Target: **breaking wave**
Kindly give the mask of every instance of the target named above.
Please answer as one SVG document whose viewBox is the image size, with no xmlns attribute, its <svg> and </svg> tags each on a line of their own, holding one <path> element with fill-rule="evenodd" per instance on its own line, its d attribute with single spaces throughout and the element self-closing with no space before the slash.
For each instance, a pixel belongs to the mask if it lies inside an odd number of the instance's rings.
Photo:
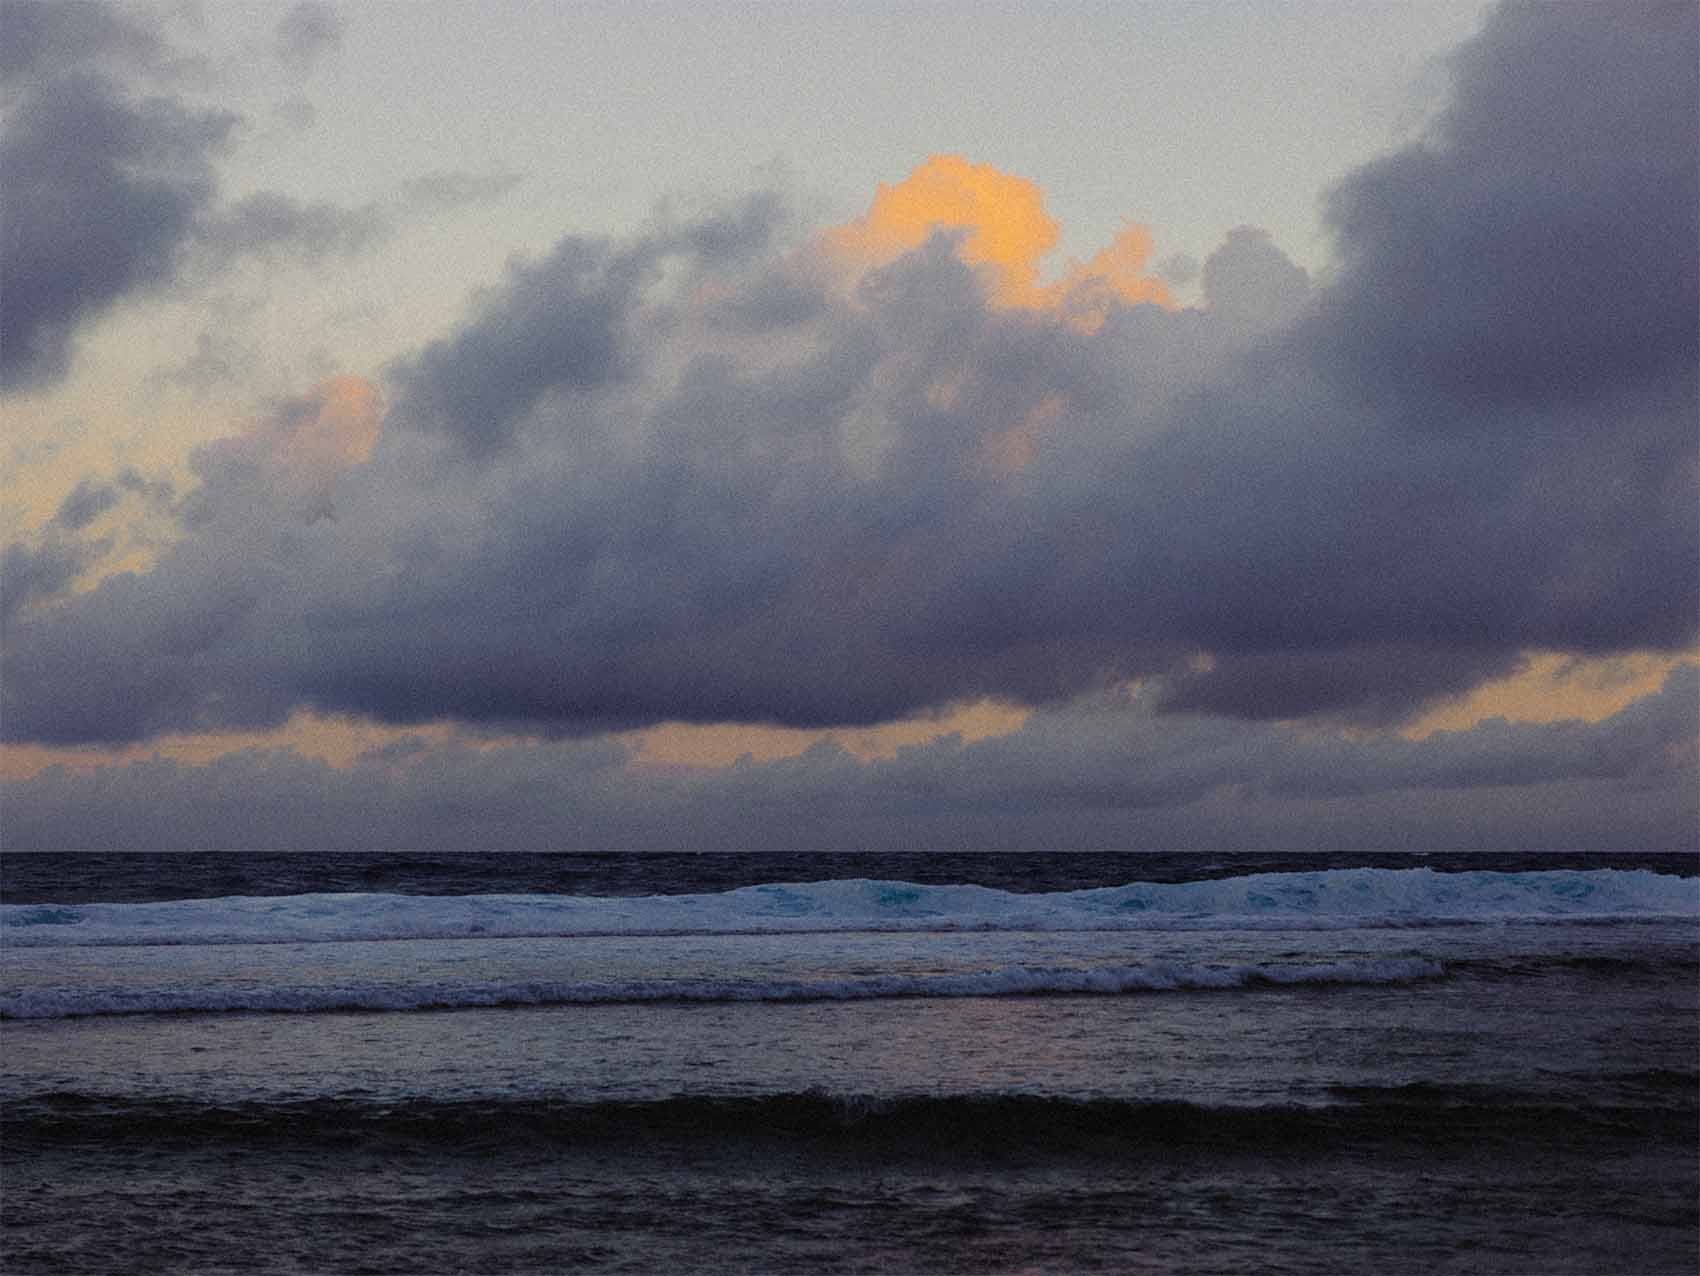
<svg viewBox="0 0 1700 1276">
<path fill-rule="evenodd" d="M 49 946 L 292 943 L 439 938 L 785 933 L 848 931 L 1071 931 L 1190 929 L 1323 929 L 1371 926 L 1412 926 L 1531 919 L 1629 919 L 1700 916 L 1700 880 L 1640 870 L 1562 870 L 1513 872 L 1365 869 L 1261 874 L 1183 883 L 1146 883 L 1043 894 L 1023 894 L 974 885 L 929 885 L 869 879 L 771 883 L 711 894 L 604 897 L 534 894 L 438 896 L 356 893 L 249 896 L 140 903 L 30 904 L 0 906 L 0 942 L 12 947 Z"/>
</svg>

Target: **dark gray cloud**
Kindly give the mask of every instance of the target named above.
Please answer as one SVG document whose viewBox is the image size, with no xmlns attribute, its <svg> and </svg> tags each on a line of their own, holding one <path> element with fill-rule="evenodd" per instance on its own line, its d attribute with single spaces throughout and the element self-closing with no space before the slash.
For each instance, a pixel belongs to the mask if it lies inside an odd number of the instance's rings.
<svg viewBox="0 0 1700 1276">
<path fill-rule="evenodd" d="M 1276 725 L 1252 726 L 1199 715 L 1179 720 L 1159 714 L 1154 694 L 1111 693 L 1038 713 L 1015 734 L 966 745 L 948 740 L 902 751 L 894 761 L 851 767 L 866 776 L 864 793 L 876 810 L 907 809 L 937 817 L 1006 809 L 1026 817 L 1037 810 L 1135 810 L 1191 807 L 1215 795 L 1255 811 L 1261 803 L 1317 802 L 1399 795 L 1421 807 L 1427 793 L 1478 794 L 1484 791 L 1611 782 L 1629 793 L 1677 798 L 1694 773 L 1700 734 L 1693 710 L 1700 697 L 1700 668 L 1687 664 L 1671 675 L 1662 689 L 1599 722 L 1509 723 L 1495 718 L 1466 731 L 1436 733 L 1418 741 L 1387 734 L 1361 736 Z M 1700 829 L 1672 824 L 1658 845 L 1693 845 Z M 1700 807 L 1700 794 L 1690 794 L 1686 806 Z"/>
<path fill-rule="evenodd" d="M 104 3 L 89 1 L 76 3 L 10 3 L 4 15 L 4 40 L 0 42 L 0 78 L 11 80 L 81 68 L 85 70 L 116 64 L 131 68 L 158 69 L 171 61 L 170 51 L 156 31 L 136 15 Z"/>
<path fill-rule="evenodd" d="M 342 20 L 333 6 L 320 0 L 300 0 L 281 15 L 275 29 L 275 51 L 282 64 L 293 73 L 304 75 L 313 69 L 320 59 L 336 52 L 341 46 L 343 35 Z"/>
<path fill-rule="evenodd" d="M 53 523 L 73 531 L 81 531 L 117 504 L 121 495 L 116 487 L 85 478 L 61 504 L 54 517 Z"/>
<path fill-rule="evenodd" d="M 151 511 L 157 513 L 170 511 L 175 501 L 175 488 L 168 479 L 148 479 L 133 467 L 124 467 L 115 476 L 114 483 L 122 492 L 137 494 Z"/>
<path fill-rule="evenodd" d="M 233 114 L 191 108 L 170 97 L 136 99 L 109 78 L 93 72 L 70 71 L 31 82 L 8 109 L 0 149 L 0 275 L 5 281 L 5 300 L 0 309 L 0 377 L 7 390 L 32 390 L 58 381 L 67 371 L 78 326 L 103 313 L 123 295 L 170 281 L 199 216 L 216 196 L 213 161 L 237 122 Z M 12 7 L 23 12 L 80 10 L 80 5 Z"/>
<path fill-rule="evenodd" d="M 1431 136 L 1352 173 L 1332 197 L 1340 268 L 1316 287 L 1255 228 L 1236 230 L 1203 267 L 1206 309 L 1118 308 L 1091 334 L 1039 313 L 993 307 L 945 234 L 870 274 L 849 298 L 829 287 L 771 195 L 693 217 L 669 217 L 626 242 L 570 238 L 487 293 L 462 326 L 393 368 L 387 428 L 369 464 L 302 479 L 299 449 L 237 441 L 198 454 L 199 492 L 183 505 L 185 535 L 151 573 L 20 611 L 9 627 L 5 730 L 12 739 L 111 742 L 200 725 L 265 726 L 304 706 L 398 723 L 444 720 L 563 736 L 664 720 L 868 724 L 984 696 L 1044 705 L 1152 674 L 1167 713 L 1384 724 L 1511 669 L 1523 651 L 1681 650 L 1697 638 L 1696 395 L 1695 10 L 1509 5 L 1458 55 L 1455 98 Z M 287 441 L 300 422 L 282 408 L 263 437 Z"/>
<path fill-rule="evenodd" d="M 403 222 L 494 199 L 519 180 L 514 175 L 443 172 L 407 184 L 396 196 L 355 207 L 299 200 L 280 192 L 262 190 L 226 206 L 218 202 L 217 162 L 243 123 L 239 115 L 192 104 L 175 91 L 190 63 L 139 13 L 90 0 L 73 3 L 8 5 L 0 65 L 9 93 L 0 149 L 0 273 L 6 292 L 0 310 L 0 385 L 9 393 L 43 390 L 65 379 L 80 331 L 125 299 L 220 272 L 241 261 L 305 264 L 357 254 L 390 237 Z M 279 23 L 280 48 L 300 66 L 334 47 L 340 35 L 335 13 L 324 5 L 298 4 Z"/>
<path fill-rule="evenodd" d="M 172 514 L 176 495 L 169 481 L 147 479 L 133 468 L 125 467 L 110 481 L 85 477 L 62 502 L 51 519 L 29 539 L 9 544 L 0 555 L 0 620 L 8 624 L 17 613 L 65 594 L 81 576 L 93 569 L 121 543 L 134 547 L 145 543 L 133 525 L 122 525 L 111 534 L 95 536 L 86 535 L 93 525 L 120 505 L 127 496 L 135 496 L 147 512 L 161 516 Z"/>
<path fill-rule="evenodd" d="M 0 619 L 8 620 L 23 607 L 56 596 L 65 590 L 100 557 L 104 547 L 58 536 L 47 536 L 35 545 L 19 542 L 8 545 L 0 556 Z"/>
<path fill-rule="evenodd" d="M 1700 171 L 1693 142 L 1700 125 L 1700 73 L 1693 4 L 1656 1 L 1607 7 L 1575 4 L 1506 3 L 1492 13 L 1483 34 L 1453 55 L 1454 93 L 1430 138 L 1360 169 L 1334 191 L 1328 208 L 1346 267 L 1333 294 L 1323 339 L 1357 374 L 1365 393 L 1379 399 L 1404 393 L 1394 370 L 1431 391 L 1420 404 L 1431 429 L 1477 428 L 1516 408 L 1610 403 L 1614 395 L 1691 374 L 1697 360 L 1696 302 L 1700 262 L 1695 210 L 1700 201 Z"/>
<path fill-rule="evenodd" d="M 574 238 L 563 241 L 544 262 L 514 265 L 507 287 L 486 302 L 474 321 L 453 336 L 431 343 L 397 372 L 406 417 L 414 427 L 453 436 L 473 456 L 486 456 L 509 445 L 520 418 L 551 390 L 590 389 L 620 376 L 621 327 L 651 273 L 654 257 L 644 245 L 622 251 L 607 243 Z"/>
<path fill-rule="evenodd" d="M 763 194 L 721 214 L 658 229 L 626 245 L 577 237 L 564 238 L 544 261 L 512 265 L 506 286 L 483 302 L 475 316 L 453 336 L 432 343 L 394 371 L 401 390 L 398 416 L 411 427 L 451 435 L 469 456 L 483 458 L 509 446 L 522 418 L 549 394 L 591 390 L 634 374 L 637 355 L 626 351 L 638 338 L 626 331 L 635 310 L 668 261 L 685 261 L 699 269 L 720 260 L 738 260 L 770 244 L 779 205 Z"/>
<path fill-rule="evenodd" d="M 487 748 L 404 739 L 341 769 L 282 750 L 244 750 L 199 767 L 151 760 L 80 775 L 58 767 L 5 788 L 10 849 L 583 849 L 893 849 L 969 845 L 1030 849 L 1290 849 L 1411 850 L 1700 849 L 1700 792 L 1693 784 L 1700 671 L 1690 665 L 1672 676 L 1663 690 L 1598 723 L 1509 724 L 1497 721 L 1419 741 L 1156 715 L 1150 697 L 1118 692 L 1039 712 L 1016 734 L 970 744 L 950 736 L 878 762 L 861 762 L 828 742 L 794 758 L 709 770 L 633 767 L 625 748 L 607 741 L 531 742 Z"/>
</svg>

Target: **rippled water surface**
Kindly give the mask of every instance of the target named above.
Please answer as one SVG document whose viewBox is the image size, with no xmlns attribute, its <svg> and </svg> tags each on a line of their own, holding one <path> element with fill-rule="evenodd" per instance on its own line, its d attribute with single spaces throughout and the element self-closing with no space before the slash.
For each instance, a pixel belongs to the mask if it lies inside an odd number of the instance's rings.
<svg viewBox="0 0 1700 1276">
<path fill-rule="evenodd" d="M 1068 901 L 1000 902 L 971 927 L 948 909 L 914 929 L 782 928 L 744 904 L 705 904 L 697 932 L 352 939 L 227 934 L 214 942 L 77 942 L 76 920 L 45 921 L 58 940 L 0 948 L 0 1076 L 5 1270 L 28 1272 L 942 1271 L 1691 1273 L 1700 1241 L 1700 918 L 1680 912 L 1694 882 L 1688 861 L 1564 867 L 1656 873 L 1658 879 L 1582 878 L 1617 914 L 1570 909 L 1581 888 L 1561 877 L 1444 880 L 1449 909 L 1327 917 L 1313 878 L 1285 878 L 1255 916 L 1211 860 L 1190 880 L 1165 856 L 1163 874 L 1082 883 L 1083 865 L 1055 868 L 1057 891 L 1209 879 L 1212 904 L 1182 925 L 1070 930 Z M 628 899 L 831 879 L 802 858 L 754 882 L 667 878 L 663 865 L 532 865 L 532 874 L 625 876 Z M 299 926 L 361 866 L 330 856 L 321 881 L 295 856 L 271 925 Z M 1411 899 L 1405 863 L 1254 865 Z M 1043 898 L 1047 863 L 966 858 L 948 882 Z M 943 896 L 831 888 L 807 898 L 918 914 Z M 144 899 L 88 887 L 4 902 L 67 910 Z M 898 858 L 865 865 L 871 881 L 923 886 Z M 420 894 L 384 860 L 370 894 Z M 509 864 L 475 894 L 519 893 Z M 1465 866 L 1512 874 L 1552 870 L 1489 860 Z M 61 883 L 94 880 L 82 864 L 57 869 Z M 1505 913 L 1551 896 L 1543 916 Z"/>
</svg>

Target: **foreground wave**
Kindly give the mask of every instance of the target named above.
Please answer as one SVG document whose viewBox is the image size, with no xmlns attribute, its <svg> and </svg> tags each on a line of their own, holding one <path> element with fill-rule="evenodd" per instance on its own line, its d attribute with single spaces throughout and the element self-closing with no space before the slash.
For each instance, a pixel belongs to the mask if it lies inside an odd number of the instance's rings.
<svg viewBox="0 0 1700 1276">
<path fill-rule="evenodd" d="M 774 1002 L 1127 993 L 1313 985 L 1406 983 L 1445 976 L 1441 964 L 1417 958 L 1359 962 L 1211 966 L 1162 963 L 1133 967 L 1054 969 L 1013 966 L 983 971 L 928 975 L 895 974 L 805 981 L 646 980 L 623 982 L 560 982 L 155 989 L 45 989 L 0 996 L 0 1019 L 51 1019 L 101 1015 L 202 1012 L 252 1012 L 403 1011 L 485 1007 L 656 1002 Z"/>
<path fill-rule="evenodd" d="M 665 1155 L 668 1145 L 780 1142 L 843 1150 L 865 1147 L 970 1156 L 1044 1152 L 1059 1154 L 1147 1146 L 1226 1145 L 1236 1151 L 1321 1152 L 1330 1144 L 1379 1139 L 1468 1144 L 1553 1138 L 1580 1124 L 1622 1140 L 1687 1137 L 1671 1130 L 1673 1110 L 1693 1112 L 1694 1073 L 1655 1072 L 1637 1078 L 1640 1094 L 1606 1108 L 1578 1108 L 1537 1092 L 1464 1085 L 1334 1088 L 1310 1104 L 1222 1105 L 1015 1093 L 865 1096 L 810 1091 L 752 1096 L 677 1096 L 663 1099 L 595 1102 L 536 1098 L 448 1100 L 407 1098 L 385 1101 L 366 1096 L 212 1105 L 179 1098 L 138 1099 L 69 1092 L 47 1093 L 7 1104 L 2 1127 L 12 1147 L 143 1140 L 150 1146 L 282 1143 L 384 1149 L 399 1145 L 474 1152 L 525 1144 L 644 1150 Z"/>
<path fill-rule="evenodd" d="M 183 900 L 149 903 L 0 905 L 0 942 L 16 947 L 39 946 L 289 943 L 439 938 L 780 933 L 835 931 L 1049 931 L 1398 926 L 1536 919 L 1700 917 L 1700 880 L 1640 870 L 1444 872 L 1423 868 L 1270 873 L 1183 883 L 1147 883 L 1044 894 L 1022 894 L 973 885 L 930 885 L 867 879 L 765 884 L 712 894 L 608 898 L 564 895 L 430 896 L 358 893 Z"/>
</svg>

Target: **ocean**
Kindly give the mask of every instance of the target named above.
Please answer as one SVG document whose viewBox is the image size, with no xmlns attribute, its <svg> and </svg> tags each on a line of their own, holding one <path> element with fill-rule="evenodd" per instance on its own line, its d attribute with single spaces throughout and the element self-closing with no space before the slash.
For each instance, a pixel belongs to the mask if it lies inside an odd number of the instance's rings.
<svg viewBox="0 0 1700 1276">
<path fill-rule="evenodd" d="M 1700 1270 L 1700 857 L 1689 855 L 464 855 L 0 855 L 0 1268 L 9 1273 L 1108 1272 L 1125 1273 L 1684 1273 Z"/>
</svg>

